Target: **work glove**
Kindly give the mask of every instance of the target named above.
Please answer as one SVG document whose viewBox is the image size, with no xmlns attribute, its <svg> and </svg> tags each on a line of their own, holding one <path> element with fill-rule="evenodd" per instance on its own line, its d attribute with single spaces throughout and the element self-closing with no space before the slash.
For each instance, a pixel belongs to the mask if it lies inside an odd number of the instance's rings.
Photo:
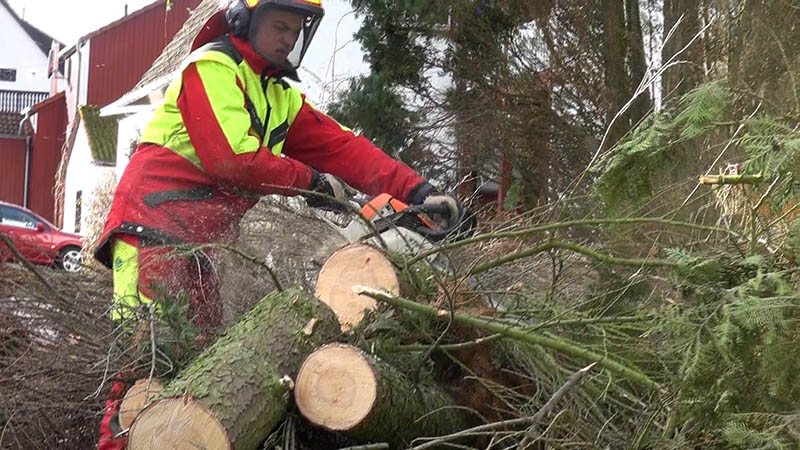
<svg viewBox="0 0 800 450">
<path fill-rule="evenodd" d="M 324 174 L 312 169 L 311 184 L 309 188 L 310 193 L 305 195 L 306 202 L 308 206 L 328 211 L 346 211 L 347 198 L 344 186 L 337 178 L 330 174 L 324 173 Z"/>
<path fill-rule="evenodd" d="M 459 222 L 463 208 L 455 197 L 439 193 L 434 192 L 423 200 L 422 206 L 443 206 L 448 210 L 448 214 L 434 213 L 428 215 L 438 224 L 441 230 L 448 230 L 454 228 Z"/>
<path fill-rule="evenodd" d="M 450 195 L 444 194 L 428 183 L 424 182 L 413 189 L 410 200 L 411 205 L 434 206 L 442 206 L 446 208 L 448 213 L 444 214 L 440 213 L 432 213 L 428 214 L 433 221 L 438 225 L 441 230 L 451 230 L 458 226 L 462 217 L 469 214 L 455 197 Z"/>
</svg>

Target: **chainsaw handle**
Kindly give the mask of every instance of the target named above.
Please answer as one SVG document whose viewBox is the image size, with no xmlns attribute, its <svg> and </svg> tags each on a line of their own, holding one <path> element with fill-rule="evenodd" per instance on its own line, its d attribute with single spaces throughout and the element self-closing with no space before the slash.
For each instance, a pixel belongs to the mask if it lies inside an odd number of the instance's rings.
<svg viewBox="0 0 800 450">
<path fill-rule="evenodd" d="M 432 230 L 426 227 L 418 227 L 415 231 L 432 241 L 438 241 L 447 238 L 464 238 L 470 236 L 474 231 L 477 225 L 477 221 L 476 217 L 465 209 L 462 208 L 460 216 L 456 222 L 448 229 L 438 230 Z M 409 207 L 405 212 L 414 213 L 449 215 L 451 210 L 445 205 L 441 204 L 429 204 L 427 205 L 414 205 Z"/>
<path fill-rule="evenodd" d="M 421 213 L 430 215 L 435 214 L 449 216 L 451 210 L 444 204 L 421 204 L 419 205 L 413 205 L 408 208 L 407 212 L 412 213 Z"/>
</svg>

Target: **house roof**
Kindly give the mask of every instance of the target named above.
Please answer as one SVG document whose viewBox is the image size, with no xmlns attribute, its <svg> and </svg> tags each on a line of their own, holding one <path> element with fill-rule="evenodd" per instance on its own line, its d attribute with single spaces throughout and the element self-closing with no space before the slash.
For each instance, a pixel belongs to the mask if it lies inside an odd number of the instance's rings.
<svg viewBox="0 0 800 450">
<path fill-rule="evenodd" d="M 0 112 L 0 135 L 18 135 L 19 125 L 22 120 L 24 116 L 22 114 L 13 112 Z"/>
<path fill-rule="evenodd" d="M 118 132 L 118 120 L 113 117 L 101 117 L 99 108 L 94 106 L 83 105 L 78 108 L 85 128 L 92 157 L 94 161 L 107 164 L 114 165 L 116 161 L 116 152 Z"/>
<path fill-rule="evenodd" d="M 219 0 L 203 0 L 180 29 L 154 62 L 150 69 L 148 69 L 134 88 L 136 90 L 164 77 L 178 69 L 185 58 L 190 52 L 191 45 L 195 37 L 207 21 L 219 8 Z"/>
<path fill-rule="evenodd" d="M 39 112 L 43 108 L 48 105 L 57 101 L 67 94 L 63 91 L 49 97 L 42 101 L 32 106 L 29 113 L 32 115 Z"/>
<path fill-rule="evenodd" d="M 44 55 L 48 55 L 54 40 L 61 45 L 61 43 L 31 24 L 21 19 L 5 0 L 0 0 L 0 5 L 6 8 L 12 16 L 25 31 L 29 36 L 42 51 Z"/>
</svg>

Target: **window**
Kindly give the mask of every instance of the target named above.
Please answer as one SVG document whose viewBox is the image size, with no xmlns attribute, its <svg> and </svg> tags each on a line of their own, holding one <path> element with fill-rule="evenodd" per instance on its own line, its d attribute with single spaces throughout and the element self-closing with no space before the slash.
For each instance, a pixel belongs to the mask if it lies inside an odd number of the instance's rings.
<svg viewBox="0 0 800 450">
<path fill-rule="evenodd" d="M 82 190 L 78 190 L 76 194 L 75 207 L 75 224 L 74 228 L 76 233 L 80 233 L 81 229 L 81 220 L 82 198 Z"/>
<path fill-rule="evenodd" d="M 39 221 L 33 216 L 17 208 L 6 206 L 0 206 L 0 224 L 24 228 L 31 229 L 36 229 L 36 225 Z"/>
<path fill-rule="evenodd" d="M 16 69 L 4 68 L 0 68 L 0 81 L 7 81 L 12 82 L 16 81 Z"/>
</svg>

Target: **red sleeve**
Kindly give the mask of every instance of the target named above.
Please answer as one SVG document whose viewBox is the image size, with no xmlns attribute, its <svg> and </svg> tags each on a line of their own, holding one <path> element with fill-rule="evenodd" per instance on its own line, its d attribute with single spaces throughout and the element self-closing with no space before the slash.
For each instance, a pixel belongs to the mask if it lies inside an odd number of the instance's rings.
<svg viewBox="0 0 800 450">
<path fill-rule="evenodd" d="M 387 193 L 404 201 L 408 199 L 410 191 L 425 180 L 409 167 L 389 156 L 362 136 L 357 136 L 353 132 L 343 128 L 333 119 L 310 106 L 305 102 L 289 130 L 284 147 L 284 153 L 322 172 L 332 174 L 339 177 L 358 190 L 370 195 Z"/>
<path fill-rule="evenodd" d="M 207 174 L 211 177 L 226 184 L 263 195 L 272 194 L 297 195 L 297 189 L 308 189 L 311 179 L 311 171 L 309 167 L 297 160 L 273 155 L 268 148 L 261 147 L 258 151 L 240 154 L 235 153 L 216 118 L 206 91 L 195 64 L 191 64 L 183 73 L 183 87 L 177 101 L 191 142 Z M 232 102 L 238 102 L 242 114 L 247 115 L 241 83 L 233 87 L 233 81 L 239 82 L 233 75 L 230 97 Z M 220 65 L 220 70 L 225 70 L 224 66 Z"/>
</svg>

